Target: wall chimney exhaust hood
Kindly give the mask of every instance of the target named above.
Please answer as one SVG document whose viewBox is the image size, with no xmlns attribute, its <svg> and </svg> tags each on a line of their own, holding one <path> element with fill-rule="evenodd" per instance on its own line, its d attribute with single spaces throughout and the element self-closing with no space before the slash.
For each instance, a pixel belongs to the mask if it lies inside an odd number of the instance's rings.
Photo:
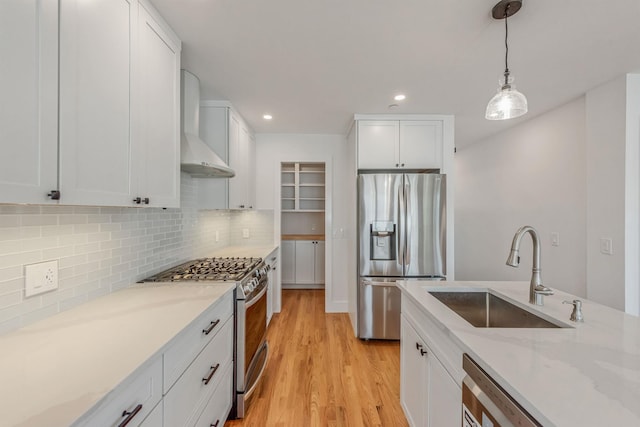
<svg viewBox="0 0 640 427">
<path fill-rule="evenodd" d="M 181 170 L 188 173 L 197 178 L 230 178 L 235 176 L 235 172 L 203 141 L 199 137 L 199 117 L 200 101 L 199 80 L 195 75 L 184 69 L 181 72 Z"/>
</svg>

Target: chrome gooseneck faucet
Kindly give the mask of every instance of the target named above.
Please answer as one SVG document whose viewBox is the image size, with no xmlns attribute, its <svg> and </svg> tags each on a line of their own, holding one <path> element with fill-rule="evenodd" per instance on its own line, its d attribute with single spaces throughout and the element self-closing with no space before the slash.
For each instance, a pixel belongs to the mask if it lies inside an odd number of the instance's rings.
<svg viewBox="0 0 640 427">
<path fill-rule="evenodd" d="M 541 273 L 541 252 L 539 239 L 537 231 L 532 226 L 522 226 L 515 234 L 513 239 L 509 256 L 506 262 L 507 265 L 518 268 L 520 260 L 519 253 L 521 239 L 527 232 L 531 235 L 533 243 L 533 260 L 532 275 L 530 284 L 529 303 L 537 305 L 543 305 L 543 295 L 553 295 L 553 290 L 542 285 Z"/>
</svg>

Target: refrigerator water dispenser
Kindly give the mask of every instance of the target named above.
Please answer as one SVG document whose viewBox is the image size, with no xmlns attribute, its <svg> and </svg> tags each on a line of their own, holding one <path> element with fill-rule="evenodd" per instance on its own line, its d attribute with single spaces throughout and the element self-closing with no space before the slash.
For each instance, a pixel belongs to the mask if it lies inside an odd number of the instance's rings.
<svg viewBox="0 0 640 427">
<path fill-rule="evenodd" d="M 375 221 L 370 224 L 370 260 L 396 260 L 396 225 L 391 221 Z"/>
</svg>

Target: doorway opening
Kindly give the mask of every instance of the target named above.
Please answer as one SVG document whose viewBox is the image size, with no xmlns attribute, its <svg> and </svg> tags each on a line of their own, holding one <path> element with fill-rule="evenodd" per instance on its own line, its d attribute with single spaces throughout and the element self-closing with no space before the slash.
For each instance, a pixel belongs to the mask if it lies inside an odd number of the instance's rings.
<svg viewBox="0 0 640 427">
<path fill-rule="evenodd" d="M 281 277 L 282 289 L 325 289 L 325 227 L 326 167 L 324 162 L 282 162 L 281 167 L 281 252 L 282 264 Z"/>
</svg>

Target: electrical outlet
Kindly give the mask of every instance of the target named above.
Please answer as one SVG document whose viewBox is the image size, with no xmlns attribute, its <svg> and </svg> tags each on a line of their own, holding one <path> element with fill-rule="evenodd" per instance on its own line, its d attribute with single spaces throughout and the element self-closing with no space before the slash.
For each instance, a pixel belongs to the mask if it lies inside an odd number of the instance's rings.
<svg viewBox="0 0 640 427">
<path fill-rule="evenodd" d="M 312 224 L 311 227 L 311 231 L 316 231 L 316 224 Z"/>
<path fill-rule="evenodd" d="M 244 228 L 243 230 L 242 228 L 242 237 L 246 239 L 248 239 L 250 237 L 250 233 L 248 228 Z"/>
<path fill-rule="evenodd" d="M 219 230 L 216 230 L 215 233 L 215 242 L 219 242 Z"/>
<path fill-rule="evenodd" d="M 559 232 L 552 232 L 551 235 L 551 245 L 556 247 L 559 246 L 560 243 Z"/>
<path fill-rule="evenodd" d="M 28 297 L 36 295 L 53 290 L 58 289 L 58 261 L 54 260 L 25 266 L 25 296 Z"/>
</svg>

